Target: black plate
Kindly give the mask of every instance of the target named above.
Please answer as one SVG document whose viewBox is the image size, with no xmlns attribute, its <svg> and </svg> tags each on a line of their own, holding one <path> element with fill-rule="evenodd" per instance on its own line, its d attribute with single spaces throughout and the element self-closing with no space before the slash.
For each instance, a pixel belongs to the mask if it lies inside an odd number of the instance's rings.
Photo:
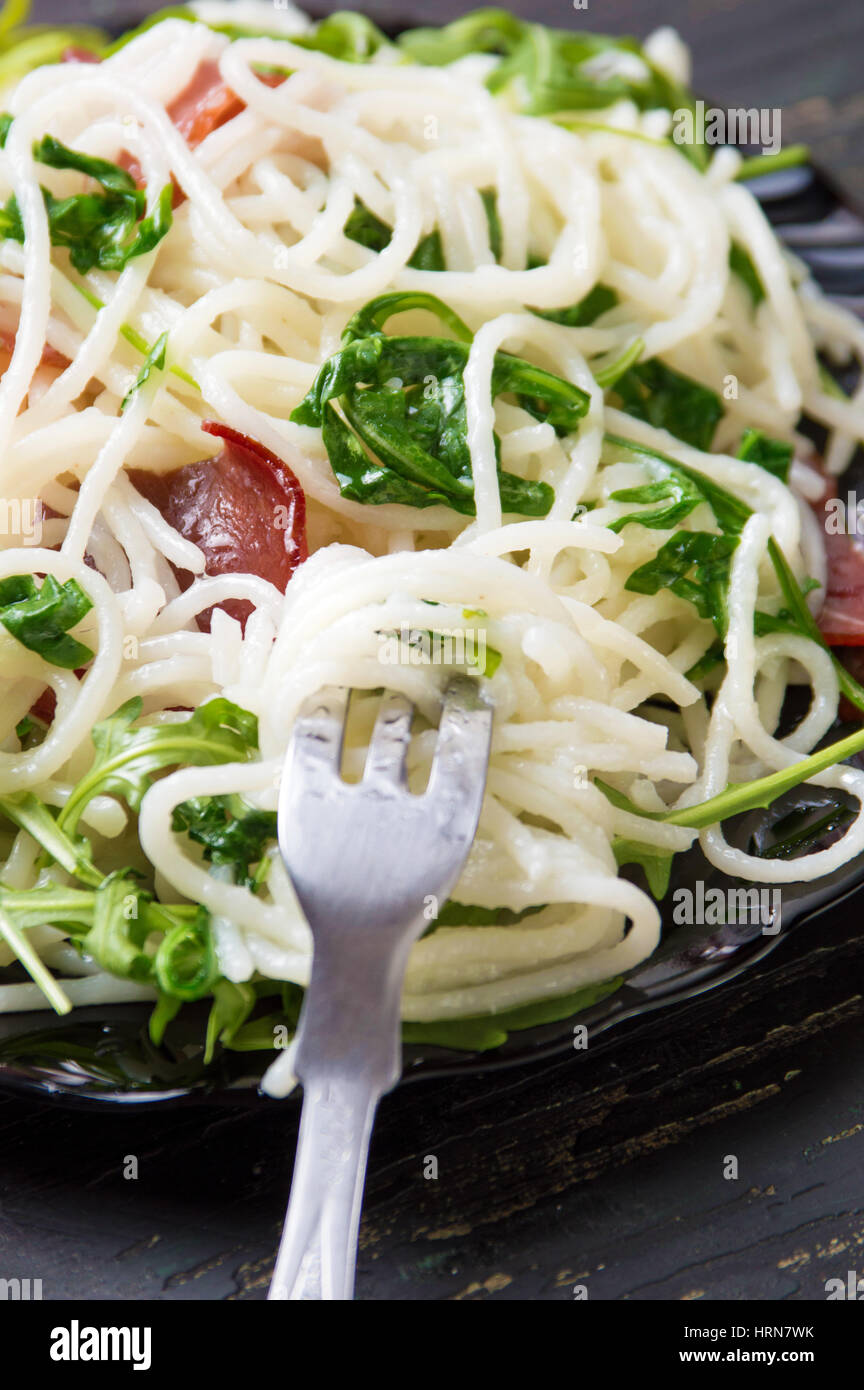
<svg viewBox="0 0 864 1390">
<path fill-rule="evenodd" d="M 203 1013 L 190 1007 L 172 1027 L 170 1045 L 155 1050 L 146 1035 L 148 1004 L 77 1009 L 70 1018 L 49 1018 L 43 1013 L 0 1016 L 0 1087 L 70 1104 L 253 1103 L 259 1096 L 258 1083 L 271 1053 L 224 1053 L 205 1070 L 201 1050 Z M 761 925 L 674 927 L 667 911 L 675 888 L 704 881 L 706 888 L 740 886 L 708 866 L 697 849 L 677 859 L 672 888 L 664 901 L 664 940 L 652 957 L 630 973 L 621 989 L 577 1017 L 588 1029 L 591 1056 L 619 1038 L 663 1021 L 670 1008 L 718 987 L 757 967 L 792 931 L 813 930 L 818 920 L 864 883 L 864 856 L 816 884 L 783 884 L 781 931 L 764 934 Z M 864 220 L 825 176 L 809 165 L 767 175 L 749 183 L 784 242 L 809 265 L 815 277 L 836 302 L 864 314 Z M 406 1046 L 403 1082 L 451 1074 L 502 1069 L 573 1048 L 572 1019 L 512 1033 L 502 1047 L 487 1053 L 462 1053 L 432 1046 Z M 745 819 L 736 832 L 742 844 L 765 823 L 765 813 Z M 859 456 L 850 470 L 857 475 L 862 462 Z"/>
</svg>

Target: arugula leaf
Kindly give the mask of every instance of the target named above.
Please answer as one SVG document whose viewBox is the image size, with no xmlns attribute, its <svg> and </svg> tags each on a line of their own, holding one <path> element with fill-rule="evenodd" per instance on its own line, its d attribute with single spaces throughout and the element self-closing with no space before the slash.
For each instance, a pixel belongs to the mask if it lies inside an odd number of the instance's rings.
<svg viewBox="0 0 864 1390">
<path fill-rule="evenodd" d="M 562 309 L 544 310 L 532 308 L 531 312 L 544 319 L 569 327 L 584 327 L 592 325 L 601 315 L 617 305 L 620 299 L 615 290 L 598 283 L 583 299 L 574 305 Z"/>
<path fill-rule="evenodd" d="M 41 720 L 29 714 L 23 717 L 16 726 L 15 731 L 23 750 L 28 750 L 37 746 L 44 738 L 46 727 Z"/>
<path fill-rule="evenodd" d="M 134 383 L 124 397 L 121 406 L 121 414 L 125 412 L 133 398 L 149 378 L 154 370 L 163 371 L 165 366 L 168 333 L 166 329 L 154 343 L 139 371 Z"/>
<path fill-rule="evenodd" d="M 501 223 L 497 203 L 497 196 L 494 189 L 486 189 L 479 192 L 483 204 L 487 222 L 489 245 L 493 258 L 496 262 L 500 261 L 503 240 Z"/>
<path fill-rule="evenodd" d="M 615 807 L 644 818 L 697 829 L 708 827 L 750 810 L 768 808 L 784 793 L 805 782 L 818 773 L 841 763 L 864 750 L 864 727 L 783 769 L 745 783 L 731 784 L 721 793 L 691 807 L 665 812 L 648 812 L 640 808 L 625 795 L 596 777 L 595 784 Z"/>
<path fill-rule="evenodd" d="M 157 902 L 131 870 L 123 869 L 106 876 L 94 889 L 76 889 L 47 884 L 21 892 L 0 886 L 0 928 L 4 922 L 17 932 L 15 953 L 29 971 L 28 957 L 19 948 L 29 927 L 45 924 L 64 927 L 80 951 L 93 958 L 107 972 L 151 986 L 180 1001 L 196 999 L 210 993 L 219 974 L 206 910 L 193 904 L 168 905 Z M 47 992 L 43 978 L 36 981 Z"/>
<path fill-rule="evenodd" d="M 102 185 L 105 190 L 121 194 L 142 197 L 130 173 L 114 163 L 67 147 L 51 135 L 47 135 L 33 145 L 33 155 L 37 161 L 53 168 L 74 170 L 93 178 Z"/>
<path fill-rule="evenodd" d="M 0 86 L 5 90 L 26 73 L 38 67 L 59 62 L 65 50 L 71 46 L 83 48 L 97 53 L 107 38 L 103 31 L 87 25 L 76 24 L 61 26 L 41 24 L 30 25 L 26 23 L 30 9 L 30 0 L 4 0 L 0 14 Z"/>
<path fill-rule="evenodd" d="M 659 901 L 663 899 L 668 891 L 674 854 L 642 842 L 616 836 L 611 845 L 619 868 L 627 864 L 636 864 L 643 869 L 652 895 Z"/>
<path fill-rule="evenodd" d="M 673 529 L 705 500 L 701 492 L 685 474 L 673 474 L 667 477 L 642 486 L 618 490 L 609 495 L 611 500 L 629 503 L 646 504 L 661 502 L 667 504 L 647 511 L 629 513 L 611 522 L 608 529 L 618 533 L 628 524 L 635 523 L 653 529 Z"/>
<path fill-rule="evenodd" d="M 694 683 L 702 679 L 719 665 L 725 663 L 725 647 L 722 639 L 712 643 L 705 652 L 685 673 L 685 677 Z"/>
<path fill-rule="evenodd" d="M 486 1051 L 499 1047 L 507 1041 L 509 1033 L 569 1018 L 591 1007 L 621 987 L 623 979 L 618 977 L 601 983 L 586 986 L 572 993 L 542 1000 L 496 1014 L 480 1017 L 424 1022 L 405 1022 L 402 1026 L 403 1043 L 434 1045 L 462 1051 Z"/>
<path fill-rule="evenodd" d="M 320 21 L 315 27 L 311 34 L 293 37 L 291 41 L 302 47 L 322 52 L 340 61 L 362 63 L 368 62 L 380 49 L 391 47 L 387 38 L 370 19 L 363 15 L 347 11 L 337 11 Z"/>
<path fill-rule="evenodd" d="M 648 59 L 635 39 L 558 30 L 521 20 L 498 8 L 479 9 L 443 27 L 414 29 L 399 36 L 396 43 L 411 59 L 434 67 L 451 63 L 471 53 L 497 54 L 501 59 L 485 80 L 492 92 L 505 92 L 523 113 L 561 118 L 568 112 L 600 110 L 620 100 L 632 100 L 640 110 L 662 108 L 674 113 L 687 108 L 697 125 L 698 110 L 690 94 Z M 645 73 L 633 75 L 616 73 L 602 66 L 603 54 L 633 54 L 642 59 Z M 706 168 L 709 154 L 696 129 L 693 141 L 676 146 L 696 167 Z"/>
<path fill-rule="evenodd" d="M 392 228 L 356 198 L 355 205 L 344 226 L 343 232 L 346 237 L 371 250 L 380 252 L 388 246 L 392 237 Z M 440 233 L 436 230 L 421 239 L 407 264 L 411 268 L 423 270 L 440 271 L 445 269 L 443 250 Z"/>
<path fill-rule="evenodd" d="M 343 228 L 343 235 L 370 250 L 380 252 L 388 246 L 392 237 L 392 229 L 366 206 L 361 200 L 355 198 L 355 204 Z"/>
<path fill-rule="evenodd" d="M 669 367 L 657 358 L 632 367 L 615 382 L 614 390 L 625 412 L 658 428 L 664 429 L 703 452 L 708 451 L 718 422 L 724 413 L 719 396 L 711 389 Z"/>
<path fill-rule="evenodd" d="M 654 558 L 631 573 L 624 586 L 627 591 L 653 595 L 663 587 L 695 607 L 700 617 L 711 620 L 720 635 L 725 635 L 728 623 L 727 597 L 732 557 L 738 544 L 738 537 L 693 531 L 680 531 L 669 539 L 660 549 Z"/>
<path fill-rule="evenodd" d="M 613 389 L 617 383 L 638 361 L 645 347 L 644 339 L 636 337 L 630 343 L 618 356 L 604 362 L 598 359 L 591 362 L 591 369 L 596 381 L 605 390 Z"/>
<path fill-rule="evenodd" d="M 366 452 L 357 436 L 348 427 L 331 402 L 324 406 L 322 425 L 322 438 L 342 496 L 358 502 L 379 505 L 394 503 L 422 508 L 440 504 L 465 514 L 472 514 L 473 504 L 468 498 L 460 499 L 433 488 L 425 489 L 388 468 L 376 463 Z"/>
<path fill-rule="evenodd" d="M 119 51 L 142 34 L 157 24 L 168 18 L 176 18 L 192 23 L 199 22 L 198 17 L 189 5 L 177 5 L 164 7 L 150 14 L 137 26 L 125 32 L 117 38 L 105 44 L 101 50 L 101 57 L 106 58 Z"/>
<path fill-rule="evenodd" d="M 516 49 L 522 40 L 526 26 L 523 22 L 504 10 L 488 8 L 474 11 L 443 27 L 411 29 L 400 35 L 397 41 L 400 48 L 416 61 L 426 65 L 436 66 L 447 65 L 468 54 L 480 52 L 508 55 Z"/>
<path fill-rule="evenodd" d="M 706 474 L 694 470 L 651 447 L 608 432 L 605 436 L 606 442 L 664 465 L 671 480 L 686 481 L 712 509 L 718 524 L 723 531 L 739 534 L 752 514 L 751 509 L 742 501 L 717 484 Z"/>
<path fill-rule="evenodd" d="M 39 588 L 32 574 L 10 576 L 0 581 L 0 621 L 10 634 L 24 646 L 55 666 L 65 669 L 73 669 L 83 666 L 95 656 L 90 648 L 68 635 L 70 629 L 77 625 L 92 608 L 92 602 L 74 579 L 61 584 L 51 575 L 46 575 Z"/>
<path fill-rule="evenodd" d="M 436 229 L 421 239 L 407 264 L 412 268 L 420 270 L 440 272 L 446 270 L 446 265 L 440 231 Z"/>
<path fill-rule="evenodd" d="M 113 715 L 94 726 L 91 734 L 96 752 L 92 766 L 75 787 L 58 817 L 58 826 L 66 832 L 74 830 L 82 810 L 96 794 L 107 794 L 122 798 L 134 811 L 138 810 L 155 772 L 177 765 L 208 765 L 247 760 L 257 748 L 257 718 L 225 698 L 215 698 L 204 703 L 187 718 L 175 723 L 134 727 L 142 709 L 140 696 L 124 703 Z"/>
<path fill-rule="evenodd" d="M 94 179 L 104 191 L 82 193 L 59 199 L 42 187 L 52 245 L 68 248 L 73 266 L 83 275 L 95 267 L 105 270 L 122 270 L 131 258 L 152 250 L 168 231 L 172 223 L 173 188 L 170 183 L 163 188 L 151 213 L 146 215 L 146 193 L 138 189 L 130 174 L 115 163 L 68 148 L 51 136 L 47 136 L 33 146 L 34 159 L 50 167 L 74 170 Z M 24 230 L 17 202 L 13 195 L 0 210 L 0 236 L 24 242 Z"/>
<path fill-rule="evenodd" d="M 824 638 L 806 603 L 806 592 L 799 583 L 785 556 L 773 537 L 769 537 L 767 551 L 779 583 L 786 607 L 783 613 L 773 620 L 783 623 L 782 630 L 794 632 L 807 637 L 820 645 L 830 656 L 835 669 L 841 693 L 859 710 L 864 711 L 864 688 L 848 672 Z M 747 505 L 703 474 L 698 473 L 652 448 L 613 434 L 606 433 L 606 442 L 665 465 L 671 477 L 688 478 L 711 506 L 720 529 L 728 534 L 739 535 L 752 513 Z M 757 623 L 772 621 L 770 615 L 757 614 Z"/>
<path fill-rule="evenodd" d="M 343 334 L 341 349 L 322 366 L 308 394 L 291 415 L 292 422 L 321 427 L 325 446 L 343 495 L 368 503 L 397 502 L 419 507 L 442 504 L 469 516 L 474 513 L 473 484 L 468 444 L 463 374 L 468 358 L 471 331 L 449 307 L 429 294 L 392 292 L 373 300 L 352 317 Z M 560 433 L 572 432 L 588 408 L 589 397 L 577 387 L 523 359 L 499 352 L 494 360 L 492 394 L 514 393 L 521 406 L 538 419 L 548 421 Z M 500 488 L 503 510 L 533 516 L 546 515 L 555 496 L 550 487 L 501 471 Z M 457 338 L 387 336 L 382 329 L 390 316 L 417 308 L 432 312 Z"/>
<path fill-rule="evenodd" d="M 225 979 L 219 979 L 213 985 L 213 1002 L 208 1018 L 205 1045 L 204 1064 L 212 1062 L 217 1043 L 230 1047 L 235 1037 L 256 1005 L 258 997 L 253 987 L 247 983 L 234 983 Z"/>
<path fill-rule="evenodd" d="M 204 846 L 204 858 L 212 864 L 230 866 L 234 871 L 233 881 L 253 890 L 258 886 L 258 880 L 251 870 L 252 864 L 260 864 L 265 854 L 265 847 L 277 838 L 277 813 L 251 807 L 237 794 L 189 799 L 173 808 L 172 827 L 175 832 L 185 831 L 192 840 Z"/>
<path fill-rule="evenodd" d="M 39 843 L 52 860 L 57 863 L 67 872 L 92 887 L 97 887 L 104 877 L 93 864 L 89 842 L 81 836 L 65 833 L 58 826 L 48 807 L 31 792 L 13 794 L 0 798 L 0 812 Z"/>
<path fill-rule="evenodd" d="M 39 987 L 57 1014 L 63 1015 L 71 1011 L 72 1004 L 64 990 L 57 982 L 32 945 L 18 923 L 6 912 L 0 893 L 0 935 L 19 962 L 29 974 L 34 983 Z"/>
<path fill-rule="evenodd" d="M 165 935 L 158 945 L 152 965 L 153 973 L 160 989 L 164 992 L 185 1001 L 191 1001 L 203 997 L 211 992 L 219 975 L 219 970 L 211 928 L 209 915 L 203 907 L 198 908 L 193 918 L 181 920 L 170 926 L 170 917 L 177 914 L 159 904 L 152 904 L 151 915 L 159 920 L 167 917 Z"/>
<path fill-rule="evenodd" d="M 252 1019 L 228 1033 L 223 1029 L 221 1040 L 224 1046 L 233 1051 L 273 1050 L 274 1046 L 274 1035 L 277 1027 L 285 1029 L 290 1037 L 296 1032 L 303 1000 L 303 991 L 301 987 L 289 982 L 283 982 L 277 991 L 272 990 L 271 982 L 255 982 L 256 997 L 261 997 L 262 992 L 269 994 L 277 992 L 281 995 L 281 1011 Z"/>
<path fill-rule="evenodd" d="M 729 262 L 730 269 L 742 280 L 750 295 L 754 308 L 765 299 L 765 291 L 757 270 L 747 250 L 739 243 L 733 241 L 730 247 Z"/>
<path fill-rule="evenodd" d="M 794 452 L 793 445 L 769 437 L 757 429 L 750 429 L 743 435 L 737 454 L 739 459 L 756 463 L 786 484 Z"/>
</svg>

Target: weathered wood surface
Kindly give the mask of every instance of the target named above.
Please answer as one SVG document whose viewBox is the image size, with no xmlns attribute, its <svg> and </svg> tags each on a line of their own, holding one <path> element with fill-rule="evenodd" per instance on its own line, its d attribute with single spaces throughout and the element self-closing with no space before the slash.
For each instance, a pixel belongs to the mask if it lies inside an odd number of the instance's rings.
<svg viewBox="0 0 864 1390">
<path fill-rule="evenodd" d="M 864 951 L 861 896 L 779 949 L 758 975 L 668 1017 L 662 1030 L 595 1057 L 572 1055 L 507 1073 L 406 1087 L 384 1102 L 373 1144 L 358 1282 L 361 1299 L 572 1299 L 575 1284 L 601 1299 L 820 1299 L 826 1279 L 864 1268 Z M 240 1299 L 263 1298 L 287 1189 L 296 1122 L 293 1109 L 269 1105 L 251 1112 L 190 1109 L 172 1112 L 78 1113 L 0 1098 L 0 1275 L 42 1278 L 45 1298 Z M 675 22 L 695 47 L 697 87 L 728 105 L 783 105 L 785 140 L 805 138 L 841 181 L 864 197 L 864 97 L 860 93 L 864 8 L 853 0 L 815 5 L 804 0 L 647 0 L 626 4 L 606 0 L 575 16 L 580 24 L 643 33 L 658 22 Z M 569 8 L 546 0 L 529 11 L 551 23 L 568 23 Z M 122 1177 L 128 1155 L 138 1157 L 138 1179 Z M 438 1159 L 438 1180 L 423 1177 L 428 1155 Z M 738 1179 L 723 1177 L 731 1156 L 738 1160 Z M 62 5 L 67 20 L 88 7 Z M 434 6 L 437 21 L 457 7 Z"/>
</svg>

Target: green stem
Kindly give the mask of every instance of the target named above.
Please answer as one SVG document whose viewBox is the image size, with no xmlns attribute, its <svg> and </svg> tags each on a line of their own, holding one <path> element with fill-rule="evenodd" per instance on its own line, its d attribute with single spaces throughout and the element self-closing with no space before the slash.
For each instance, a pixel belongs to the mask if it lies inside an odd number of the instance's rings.
<svg viewBox="0 0 864 1390">
<path fill-rule="evenodd" d="M 57 825 L 61 829 L 74 827 L 81 809 L 98 792 L 99 786 L 124 766 L 146 756 L 146 748 L 141 745 L 136 745 L 101 763 L 78 783 L 57 818 Z M 203 736 L 190 736 L 181 732 L 176 738 L 166 738 L 163 725 L 158 745 L 161 753 L 166 747 L 176 752 L 176 757 L 166 760 L 163 765 L 182 764 L 185 753 L 202 754 L 201 764 L 208 765 L 231 761 L 237 756 L 233 749 L 231 756 L 215 757 L 213 743 Z"/>
<path fill-rule="evenodd" d="M 674 810 L 660 817 L 663 821 L 690 828 L 705 828 L 748 810 L 768 807 L 781 795 L 821 772 L 864 750 L 864 727 L 785 769 L 765 776 L 749 783 L 732 785 L 723 792 L 693 807 L 678 811 Z"/>
<path fill-rule="evenodd" d="M 731 784 L 721 793 L 691 807 L 661 812 L 648 812 L 639 807 L 626 796 L 598 778 L 594 782 L 616 808 L 649 820 L 694 829 L 706 828 L 724 821 L 735 815 L 758 808 L 766 809 L 783 794 L 827 769 L 839 764 L 855 754 L 864 751 L 864 727 L 786 768 L 746 783 Z"/>
<path fill-rule="evenodd" d="M 798 582 L 784 554 L 772 535 L 769 539 L 767 549 L 790 613 L 797 622 L 800 635 L 810 638 L 829 654 L 836 672 L 840 692 L 859 710 L 864 712 L 864 688 L 848 672 L 824 638 L 807 604 Z M 687 476 L 702 490 L 709 504 L 713 506 L 713 496 L 725 503 L 732 513 L 737 513 L 736 522 L 740 530 L 753 513 L 749 507 L 703 474 L 686 466 L 650 447 L 608 432 L 604 437 L 608 443 L 657 460 Z"/>
<path fill-rule="evenodd" d="M 136 330 L 131 326 L 124 323 L 120 328 L 120 334 L 140 353 L 147 358 L 153 350 L 153 346 Z M 90 306 L 98 311 L 105 307 L 104 303 L 84 284 L 71 282 L 75 290 L 83 297 Z M 173 374 L 196 390 L 200 391 L 200 387 L 196 380 L 184 369 L 173 364 L 169 369 Z"/>
<path fill-rule="evenodd" d="M 92 888 L 97 887 L 104 877 L 88 858 L 84 850 L 63 834 L 47 807 L 30 792 L 0 799 L 0 812 L 21 829 L 27 832 L 53 860 L 69 873 Z"/>
<path fill-rule="evenodd" d="M 63 1015 L 71 1011 L 72 1003 L 40 958 L 24 934 L 0 912 L 0 933 L 16 956 L 58 1014 Z"/>
<path fill-rule="evenodd" d="M 737 180 L 741 181 L 805 164 L 810 160 L 810 150 L 805 144 L 794 144 L 776 153 L 748 158 L 743 160 L 735 176 Z"/>
</svg>

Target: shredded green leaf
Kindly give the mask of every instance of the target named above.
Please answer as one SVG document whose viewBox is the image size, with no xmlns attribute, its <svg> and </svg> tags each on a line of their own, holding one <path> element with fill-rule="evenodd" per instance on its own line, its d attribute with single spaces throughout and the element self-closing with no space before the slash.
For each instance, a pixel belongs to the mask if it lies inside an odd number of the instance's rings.
<svg viewBox="0 0 864 1390">
<path fill-rule="evenodd" d="M 711 389 L 669 367 L 657 358 L 633 366 L 614 382 L 614 391 L 625 412 L 658 428 L 667 430 L 683 441 L 704 452 L 709 451 L 716 427 L 724 412 L 719 396 Z"/>
<path fill-rule="evenodd" d="M 324 443 L 343 496 L 367 503 L 399 502 L 417 507 L 441 504 L 468 515 L 475 513 L 463 380 L 472 333 L 452 309 L 430 294 L 392 292 L 375 299 L 352 317 L 343 334 L 341 350 L 325 363 L 306 397 L 290 416 L 295 423 L 322 427 Z M 511 392 L 528 412 L 563 433 L 573 431 L 588 408 L 589 397 L 581 389 L 524 360 L 499 351 L 494 361 L 492 396 Z M 503 511 L 536 517 L 547 514 L 554 496 L 551 487 L 502 471 L 498 477 Z M 382 327 L 393 315 L 421 309 L 435 315 L 455 338 L 389 336 Z"/>
<path fill-rule="evenodd" d="M 166 234 L 172 223 L 173 190 L 170 183 L 163 188 L 151 212 L 147 213 L 147 194 L 138 189 L 130 174 L 115 163 L 68 148 L 52 136 L 45 136 L 33 146 L 34 158 L 44 165 L 57 169 L 76 171 L 93 179 L 101 186 L 102 192 L 84 192 L 60 199 L 42 187 L 52 245 L 69 249 L 71 264 L 83 275 L 95 267 L 104 270 L 121 270 L 133 258 L 152 250 Z M 0 210 L 0 236 L 23 243 L 25 235 L 17 201 L 13 195 Z M 3 134 L 8 135 L 8 123 Z"/>
<path fill-rule="evenodd" d="M 83 666 L 93 658 L 93 650 L 68 634 L 92 608 L 92 602 L 74 579 L 61 584 L 49 573 L 38 587 L 33 574 L 11 576 L 0 580 L 0 622 L 15 639 L 48 662 L 63 669 L 73 669 Z"/>
</svg>

